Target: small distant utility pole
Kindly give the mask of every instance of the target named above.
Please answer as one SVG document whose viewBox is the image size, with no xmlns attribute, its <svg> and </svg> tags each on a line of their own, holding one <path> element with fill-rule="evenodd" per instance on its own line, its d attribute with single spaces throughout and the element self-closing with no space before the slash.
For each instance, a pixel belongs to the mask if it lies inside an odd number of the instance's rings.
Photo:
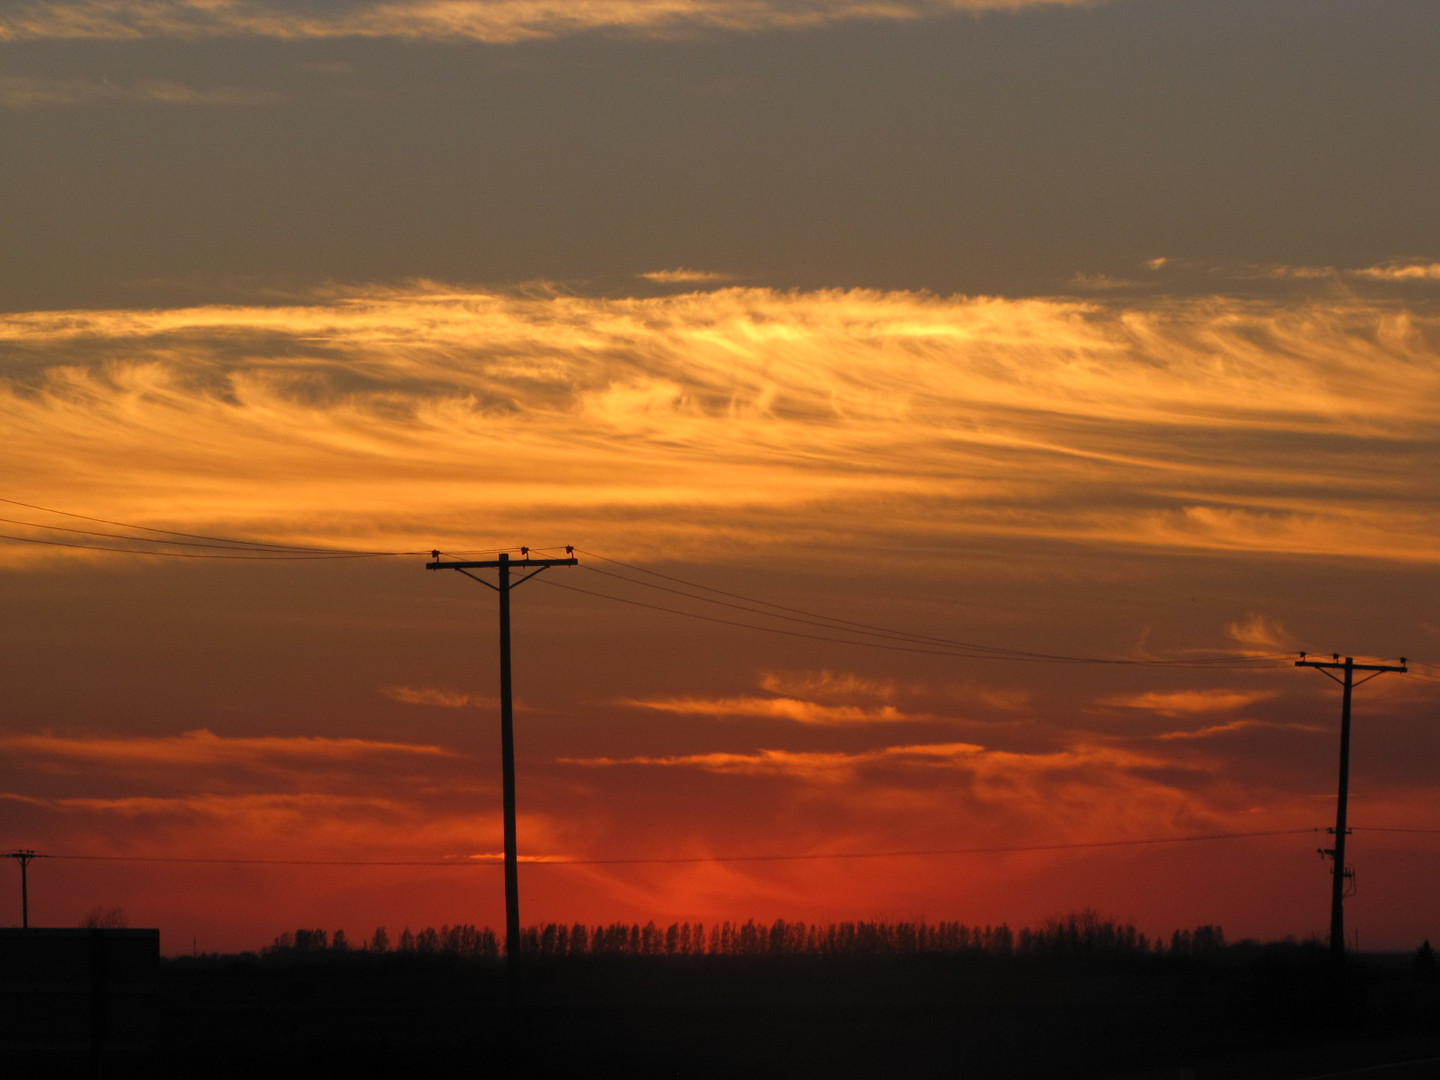
<svg viewBox="0 0 1440 1080">
<path fill-rule="evenodd" d="M 1407 672 L 1406 660 L 1403 656 L 1398 665 L 1357 664 L 1352 657 L 1340 658 L 1337 652 L 1330 661 L 1312 661 L 1302 652 L 1295 666 L 1316 668 L 1343 687 L 1338 797 L 1333 849 L 1321 849 L 1321 855 L 1329 855 L 1333 858 L 1332 873 L 1331 919 L 1329 944 L 1332 961 L 1338 965 L 1343 963 L 1345 954 L 1343 904 L 1345 883 L 1354 873 L 1345 866 L 1347 826 L 1349 755 L 1352 692 L 1354 687 L 1387 672 Z M 1356 671 L 1371 672 L 1357 683 L 1353 678 Z M 1331 673 L 1336 670 L 1343 672 L 1343 678 Z"/>
<path fill-rule="evenodd" d="M 506 955 L 509 998 L 513 1005 L 517 999 L 518 971 L 520 952 L 520 925 L 518 891 L 518 852 L 516 827 L 515 769 L 511 678 L 510 591 L 549 567 L 578 565 L 571 546 L 567 546 L 565 559 L 531 559 L 528 548 L 521 547 L 521 559 L 512 561 L 506 552 L 493 561 L 441 561 L 439 550 L 431 552 L 433 561 L 426 564 L 427 570 L 448 569 L 457 571 L 499 593 L 501 734 L 503 793 L 504 864 L 506 912 Z M 470 572 L 476 569 L 497 569 L 498 585 Z M 531 571 L 512 583 L 511 570 Z"/>
<path fill-rule="evenodd" d="M 21 870 L 22 898 L 22 928 L 28 928 L 28 865 L 31 860 L 40 856 L 34 850 L 18 850 L 5 853 L 5 857 L 16 859 L 19 863 Z"/>
</svg>

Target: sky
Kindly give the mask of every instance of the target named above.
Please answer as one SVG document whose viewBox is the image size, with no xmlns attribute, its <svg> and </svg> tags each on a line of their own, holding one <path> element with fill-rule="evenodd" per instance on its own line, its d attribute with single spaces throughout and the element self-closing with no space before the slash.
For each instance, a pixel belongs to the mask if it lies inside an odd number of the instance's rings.
<svg viewBox="0 0 1440 1080">
<path fill-rule="evenodd" d="M 1406 949 L 1439 937 L 1440 429 L 1440 11 L 1431 0 L 612 0 L 582 4 L 544 0 L 5 0 L 0 5 L 0 702 L 0 848 L 43 853 L 28 869 L 31 925 L 68 925 L 115 906 L 174 952 L 258 949 L 284 930 L 502 924 L 496 595 L 428 559 L 574 552 L 579 565 L 549 569 L 513 592 L 522 921 L 943 920 L 1019 927 L 1088 907 L 1157 935 L 1206 923 L 1262 940 L 1327 932 L 1341 691 L 1298 653 L 1408 666 L 1355 690 L 1347 928 L 1362 947 Z M 0 924 L 20 923 L 19 867 L 0 866 Z"/>
</svg>

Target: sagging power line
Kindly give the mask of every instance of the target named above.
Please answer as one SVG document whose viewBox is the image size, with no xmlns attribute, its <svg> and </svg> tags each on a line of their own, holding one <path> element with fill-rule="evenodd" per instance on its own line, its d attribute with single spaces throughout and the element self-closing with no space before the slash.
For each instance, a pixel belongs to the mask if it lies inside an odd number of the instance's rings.
<svg viewBox="0 0 1440 1080">
<path fill-rule="evenodd" d="M 724 601 L 585 567 L 587 571 L 625 582 L 670 593 L 701 603 L 713 604 L 760 617 L 810 625 L 834 633 L 822 634 L 712 615 L 549 581 L 550 587 L 637 607 L 712 623 L 795 638 L 914 654 L 1035 663 L 1084 664 L 1156 668 L 1247 669 L 1280 667 L 1288 658 L 1287 654 L 1251 654 L 1175 659 L 1088 656 L 1040 652 L 955 640 L 828 616 L 716 589 L 628 564 L 616 563 L 700 590 L 717 593 L 746 603 Z M 583 550 L 586 557 L 606 558 Z M 778 608 L 780 615 L 761 607 Z M 856 635 L 842 638 L 834 634 Z"/>
<path fill-rule="evenodd" d="M 567 551 L 669 583 L 665 586 L 587 565 L 582 569 L 625 584 L 656 590 L 699 603 L 715 605 L 757 617 L 833 632 L 825 634 L 726 618 L 549 581 L 541 583 L 599 599 L 683 617 L 765 633 L 887 651 L 972 659 L 997 659 L 1023 662 L 1187 669 L 1260 669 L 1284 666 L 1291 654 L 1235 652 L 1174 657 L 1099 656 L 1048 652 L 953 639 L 827 615 L 711 586 L 594 552 L 566 546 Z M 361 559 L 421 555 L 424 551 L 391 551 L 289 544 L 185 532 L 123 522 L 1 497 L 0 503 L 78 520 L 178 539 L 166 540 L 61 527 L 1 518 L 30 528 L 150 545 L 140 548 L 1 534 L 0 540 L 109 553 L 171 558 L 263 561 Z M 452 557 L 497 556 L 508 549 L 491 548 L 445 552 Z M 1440 682 L 1440 666 L 1417 664 L 1416 680 Z M 201 552 L 164 550 L 163 545 L 209 548 Z M 559 549 L 530 547 L 531 552 Z"/>
<path fill-rule="evenodd" d="M 45 535 L 35 536 L 0 534 L 0 540 L 72 549 L 169 558 L 266 560 L 347 559 L 422 555 L 423 551 L 394 552 L 294 544 L 189 533 L 80 514 L 12 499 L 0 497 L 2 504 L 130 531 L 122 533 L 76 528 L 16 518 L 0 517 L 0 523 L 33 529 L 46 534 L 58 533 L 118 543 L 87 543 Z M 208 549 L 204 552 L 167 550 L 176 547 Z"/>
<path fill-rule="evenodd" d="M 1083 851 L 1296 836 L 1318 833 L 1317 828 L 1298 828 L 1104 840 L 878 851 L 726 854 L 701 856 L 662 856 L 577 858 L 562 856 L 537 855 L 521 856 L 519 862 L 536 867 L 655 865 L 698 865 L 716 863 L 752 863 L 863 860 L 946 857 Z M 383 868 L 392 867 L 422 867 L 469 869 L 504 867 L 503 856 L 395 860 L 245 858 L 121 855 L 47 852 L 44 857 L 60 860 L 173 864 Z M 1397 831 L 1373 828 L 1360 831 Z M 1440 830 L 1408 830 L 1440 833 Z"/>
</svg>

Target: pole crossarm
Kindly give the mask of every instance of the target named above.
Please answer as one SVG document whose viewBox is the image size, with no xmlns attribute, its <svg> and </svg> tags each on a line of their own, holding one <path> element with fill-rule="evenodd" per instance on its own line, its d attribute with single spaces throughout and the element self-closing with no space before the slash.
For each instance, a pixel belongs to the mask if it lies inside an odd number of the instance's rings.
<svg viewBox="0 0 1440 1080">
<path fill-rule="evenodd" d="M 1347 893 L 1347 883 L 1353 890 L 1354 870 L 1346 866 L 1346 838 L 1350 831 L 1347 825 L 1352 694 L 1354 688 L 1381 674 L 1390 672 L 1407 673 L 1406 658 L 1402 657 L 1398 665 L 1356 663 L 1353 657 L 1341 658 L 1337 652 L 1329 661 L 1310 660 L 1304 652 L 1294 666 L 1314 668 L 1343 688 L 1340 740 L 1339 773 L 1335 826 L 1329 831 L 1334 837 L 1334 848 L 1320 850 L 1321 855 L 1332 859 L 1330 951 L 1333 962 L 1338 966 L 1344 962 L 1344 926 L 1343 901 Z M 1357 682 L 1354 677 L 1357 671 L 1371 673 Z"/>
<path fill-rule="evenodd" d="M 437 561 L 426 563 L 426 569 L 464 569 L 497 568 L 501 565 L 501 561 Z M 523 569 L 529 567 L 569 566 L 578 565 L 578 560 L 573 557 L 563 559 L 550 559 L 540 560 L 527 558 L 507 561 L 511 569 Z"/>
<path fill-rule="evenodd" d="M 534 568 L 533 572 L 513 584 L 518 584 L 544 569 L 553 566 L 571 566 L 578 565 L 578 561 L 573 555 L 559 559 L 541 559 L 531 558 L 523 548 L 520 559 L 511 559 L 507 555 L 495 560 L 472 561 L 468 560 L 441 560 L 439 551 L 432 551 L 432 561 L 425 564 L 427 569 L 451 569 L 460 571 L 474 569 L 495 569 L 505 566 L 512 571 Z"/>
<path fill-rule="evenodd" d="M 1295 666 L 1321 669 L 1322 673 L 1333 679 L 1336 678 L 1325 669 L 1373 672 L 1363 682 L 1387 672 L 1408 673 L 1407 658 L 1401 657 L 1399 665 L 1363 664 L 1354 662 L 1353 658 L 1340 659 L 1337 653 L 1332 661 L 1318 661 L 1306 659 L 1307 654 L 1301 653 L 1301 659 L 1295 662 Z"/>
</svg>

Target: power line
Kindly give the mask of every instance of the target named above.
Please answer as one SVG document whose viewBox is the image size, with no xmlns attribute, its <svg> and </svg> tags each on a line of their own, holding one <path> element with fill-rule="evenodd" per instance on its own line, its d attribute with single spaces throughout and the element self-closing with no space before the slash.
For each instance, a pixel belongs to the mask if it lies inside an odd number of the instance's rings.
<svg viewBox="0 0 1440 1080">
<path fill-rule="evenodd" d="M 892 851 L 757 854 L 669 857 L 630 857 L 585 859 L 545 856 L 522 856 L 525 865 L 625 865 L 838 860 L 1020 853 L 1095 849 L 1305 835 L 1320 832 L 1315 828 L 1282 829 L 1084 842 Z M 425 867 L 474 868 L 503 867 L 503 856 L 410 860 L 265 859 L 255 858 L 66 854 L 27 852 L 30 856 L 72 861 L 137 862 L 165 864 L 369 867 Z M 1440 835 L 1440 828 L 1352 826 L 1350 832 L 1377 832 L 1428 835 Z"/>
<path fill-rule="evenodd" d="M 708 856 L 584 858 L 530 856 L 521 860 L 530 866 L 647 865 L 840 860 L 1003 854 L 1102 849 L 1302 835 L 1315 833 L 1316 829 L 1290 829 L 1217 833 L 1170 837 L 1157 837 L 1062 843 L 984 846 L 895 851 L 747 854 Z M 65 860 L 193 864 L 363 867 L 504 867 L 503 858 L 419 860 L 260 859 L 76 854 L 47 854 L 49 858 Z"/>
<path fill-rule="evenodd" d="M 857 631 L 912 641 L 975 650 L 979 652 L 1043 660 L 1143 665 L 1169 665 L 1177 661 L 1129 658 L 1100 658 L 1047 653 L 989 645 L 927 635 L 921 635 L 880 625 L 841 618 L 787 606 L 694 582 L 577 548 L 580 554 L 681 585 L 746 602 L 742 604 L 721 604 L 773 618 L 788 617 L 755 610 L 756 605 L 799 617 L 789 621 L 810 622 L 831 629 L 852 628 Z M 1229 655 L 1183 661 L 1187 666 L 1246 665 L 1257 660 L 1284 660 L 1290 655 L 1277 653 L 1236 657 Z M 585 570 L 646 587 L 659 589 L 702 602 L 718 603 L 722 602 L 604 571 L 592 566 L 584 566 Z"/>
<path fill-rule="evenodd" d="M 1314 829 L 1296 829 L 1215 834 L 1176 837 L 1027 845 L 985 846 L 888 852 L 884 851 L 730 856 L 708 857 L 673 857 L 567 860 L 544 860 L 561 864 L 592 865 L 681 864 L 715 862 L 768 862 L 952 856 L 982 854 L 1002 854 L 1081 850 L 1296 835 L 1314 833 Z"/>
<path fill-rule="evenodd" d="M 341 559 L 360 559 L 402 555 L 418 555 L 422 552 L 353 552 L 337 551 L 331 554 L 288 554 L 284 553 L 224 554 L 212 554 L 124 548 L 119 546 L 86 544 L 0 534 L 0 539 L 49 546 L 160 558 L 172 558 L 265 561 L 281 561 L 285 560 L 318 561 Z"/>
<path fill-rule="evenodd" d="M 753 605 L 763 603 L 773 607 L 778 607 L 762 600 L 744 604 L 697 596 L 682 590 L 635 579 L 586 566 L 586 570 L 614 579 L 698 601 L 772 618 L 834 630 L 853 627 L 852 632 L 917 643 L 969 648 L 979 651 L 1021 656 L 1032 658 L 1040 655 L 1021 651 L 952 641 L 947 639 L 876 627 L 847 620 L 818 615 L 807 617 L 767 612 Z M 798 609 L 784 608 L 784 612 Z"/>
<path fill-rule="evenodd" d="M 265 560 L 270 559 L 323 559 L 423 555 L 422 551 L 399 552 L 297 545 L 181 532 L 90 516 L 0 497 L 0 503 L 133 531 L 153 533 L 160 537 L 173 537 L 181 539 L 165 539 L 67 527 L 0 516 L 0 522 L 53 533 L 62 533 L 118 540 L 133 544 L 213 548 L 225 553 L 208 554 L 128 547 L 117 544 L 88 544 L 51 538 L 0 534 L 0 539 L 49 546 L 161 557 Z"/>
<path fill-rule="evenodd" d="M 188 540 L 154 539 L 147 537 L 137 537 L 118 533 L 45 525 L 34 522 L 0 517 L 0 523 L 24 526 L 48 532 L 60 532 L 88 536 L 123 540 L 134 543 L 203 548 L 234 551 L 237 546 L 267 554 L 276 553 L 370 554 L 344 549 L 307 548 L 253 541 L 237 540 Z"/>
<path fill-rule="evenodd" d="M 833 634 L 815 634 L 758 623 L 734 620 L 547 581 L 543 584 L 619 603 L 738 628 L 858 647 L 974 659 L 1002 659 L 1032 663 L 1058 663 L 1181 669 L 1261 669 L 1281 666 L 1286 654 L 1196 656 L 1184 659 L 1089 656 L 1042 652 L 932 636 L 797 608 L 699 583 L 593 552 L 580 551 L 588 557 L 671 583 L 667 586 L 590 566 L 582 568 L 630 585 L 657 590 L 699 603 L 716 605 L 760 618 L 811 626 Z M 0 521 L 29 528 L 152 545 L 217 548 L 216 552 L 170 551 L 0 533 L 0 540 L 72 549 L 165 558 L 243 560 L 317 561 L 423 555 L 424 551 L 378 551 L 297 545 L 182 532 L 97 517 L 1 497 L 1 503 L 89 522 L 181 539 L 170 540 L 56 526 L 2 517 Z M 1429 671 L 1412 673 L 1420 681 L 1440 682 L 1440 666 L 1419 664 Z M 448 555 L 493 555 L 511 549 L 499 548 L 444 553 Z M 559 550 L 555 548 L 532 548 L 536 551 Z"/>
<path fill-rule="evenodd" d="M 959 643 L 951 647 L 931 647 L 836 637 L 723 618 L 576 587 L 546 580 L 541 583 L 551 587 L 643 608 L 734 627 L 799 638 L 895 652 L 977 659 L 1011 660 L 1016 662 L 1090 664 L 1149 667 L 1214 669 L 1215 665 L 1202 662 L 1149 660 L 1014 653 L 990 651 L 988 647 L 968 647 Z M 1236 660 L 1227 666 L 1235 668 L 1269 668 L 1281 666 L 1281 659 L 1264 656 Z M 897 632 L 896 641 L 911 640 L 898 635 L 904 632 Z"/>
<path fill-rule="evenodd" d="M 297 551 L 326 552 L 333 549 L 292 545 L 274 544 L 267 542 L 220 537 L 169 530 L 89 516 L 0 497 L 0 502 L 56 515 L 138 531 L 143 531 L 195 540 L 213 541 L 226 544 L 274 547 Z M 421 552 L 388 553 L 389 554 L 424 554 Z M 48 526 L 33 525 L 37 528 L 53 528 Z M 59 531 L 80 531 L 55 528 Z M 145 539 L 137 537 L 129 539 L 141 540 Z"/>
<path fill-rule="evenodd" d="M 587 566 L 582 568 L 617 580 L 670 593 L 689 599 L 743 611 L 763 617 L 807 624 L 839 632 L 857 633 L 902 641 L 915 645 L 939 645 L 949 654 L 1043 662 L 1106 664 L 1110 665 L 1202 668 L 1220 666 L 1246 668 L 1278 666 L 1278 662 L 1288 658 L 1287 654 L 1264 654 L 1241 656 L 1196 657 L 1186 660 L 1100 657 L 1050 653 L 996 646 L 914 633 L 880 625 L 835 617 L 715 588 L 587 551 L 580 551 L 585 555 L 690 588 L 723 596 L 744 603 L 730 603 Z M 678 609 L 649 605 L 659 610 L 705 618 Z M 623 602 L 638 603 L 618 597 L 609 597 Z M 765 612 L 761 607 L 775 609 Z"/>
<path fill-rule="evenodd" d="M 1229 840 L 1261 840 L 1272 837 L 1303 837 L 1320 831 L 1314 828 L 1254 829 L 1244 832 L 1209 832 L 1181 837 L 1145 837 L 1132 840 L 1103 840 L 1079 841 L 1068 844 L 1001 844 L 962 848 L 920 848 L 904 851 L 849 851 L 781 852 L 775 854 L 699 855 L 655 855 L 651 857 L 593 858 L 568 858 L 557 855 L 527 855 L 519 861 L 532 867 L 594 867 L 598 865 L 677 865 L 709 863 L 813 863 L 824 860 L 854 860 L 858 858 L 923 858 L 950 855 L 1011 855 L 1042 851 L 1086 851 L 1167 844 L 1193 844 Z M 370 858 L 195 858 L 184 855 L 122 855 L 48 854 L 42 857 L 93 863 L 164 863 L 206 865 L 270 865 L 274 867 L 447 867 L 457 870 L 479 867 L 504 867 L 504 858 L 493 854 L 483 858 L 404 858 L 400 860 L 374 860 Z M 1350 832 L 1411 832 L 1423 835 L 1440 835 L 1440 828 L 1390 828 L 1380 824 L 1352 828 Z"/>
</svg>

